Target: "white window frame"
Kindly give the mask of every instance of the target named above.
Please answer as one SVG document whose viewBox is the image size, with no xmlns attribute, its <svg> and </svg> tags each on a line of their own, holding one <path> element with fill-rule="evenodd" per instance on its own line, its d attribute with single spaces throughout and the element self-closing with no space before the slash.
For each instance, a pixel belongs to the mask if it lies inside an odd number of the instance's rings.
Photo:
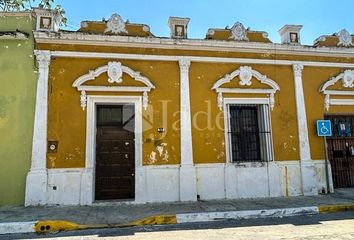
<svg viewBox="0 0 354 240">
<path fill-rule="evenodd" d="M 354 77 L 354 70 L 346 69 L 348 70 L 345 70 L 341 73 L 336 76 L 331 78 L 322 84 L 320 91 L 324 94 L 325 98 L 324 99 L 324 103 L 326 111 L 329 111 L 330 106 L 333 105 L 345 106 L 348 105 L 354 105 L 354 101 L 353 97 L 354 95 L 354 91 L 350 91 L 354 88 L 353 75 Z M 342 81 L 342 87 L 347 89 L 349 90 L 328 90 L 328 88 L 335 85 L 338 81 Z M 347 98 L 333 98 L 332 100 L 331 96 L 344 96 Z M 346 77 L 344 76 L 351 76 L 348 78 L 352 81 L 345 81 Z"/>
<path fill-rule="evenodd" d="M 274 152 L 273 143 L 272 130 L 271 119 L 270 102 L 269 98 L 224 98 L 223 104 L 224 114 L 224 129 L 225 145 L 226 159 L 226 163 L 233 164 L 239 164 L 232 161 L 232 150 L 231 141 L 229 133 L 230 127 L 230 105 L 267 105 L 267 111 L 268 119 L 266 116 L 262 116 L 265 126 L 269 127 L 270 136 L 269 139 L 269 143 L 267 140 L 267 150 L 268 157 L 271 161 L 261 162 L 264 163 L 268 163 L 274 161 Z M 242 164 L 249 164 L 256 163 L 258 162 L 242 162 Z"/>
</svg>

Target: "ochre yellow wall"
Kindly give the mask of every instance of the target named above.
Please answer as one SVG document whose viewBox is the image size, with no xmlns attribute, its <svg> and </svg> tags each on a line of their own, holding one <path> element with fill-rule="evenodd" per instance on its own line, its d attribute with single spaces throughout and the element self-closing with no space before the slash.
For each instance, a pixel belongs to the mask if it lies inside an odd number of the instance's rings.
<svg viewBox="0 0 354 240">
<path fill-rule="evenodd" d="M 330 106 L 329 111 L 325 110 L 324 100 L 325 96 L 319 92 L 321 85 L 332 77 L 334 77 L 341 73 L 345 69 L 337 68 L 323 68 L 305 67 L 303 73 L 303 83 L 305 98 L 306 109 L 310 143 L 311 151 L 311 156 L 313 160 L 320 159 L 325 159 L 324 152 L 323 138 L 317 136 L 316 120 L 323 119 L 325 114 L 354 114 L 354 106 Z M 327 89 L 345 90 L 341 85 L 341 80 L 334 85 Z M 348 98 L 348 96 L 344 97 L 342 96 L 331 96 L 331 98 Z"/>
<path fill-rule="evenodd" d="M 48 141 L 59 141 L 57 153 L 48 153 L 47 163 L 49 168 L 78 167 L 84 167 L 85 163 L 86 125 L 86 111 L 83 111 L 80 106 L 80 93 L 71 85 L 77 78 L 91 70 L 107 64 L 109 60 L 87 59 L 76 59 L 56 58 L 51 62 L 49 86 Z M 131 61 L 121 60 L 122 64 L 131 68 L 152 80 L 153 84 L 157 87 L 149 95 L 150 107 L 145 111 L 143 111 L 143 126 L 144 130 L 143 137 L 143 158 L 144 164 L 177 164 L 180 160 L 180 146 L 179 113 L 180 106 L 179 101 L 179 68 L 177 62 L 153 62 Z M 164 144 L 169 156 L 168 161 L 163 161 L 161 157 L 157 153 L 157 160 L 155 163 L 148 157 L 152 151 L 156 151 L 156 147 L 160 144 Z M 89 81 L 84 85 L 92 85 L 107 82 L 108 76 L 104 73 L 94 81 Z M 141 85 L 140 83 L 136 84 L 127 74 L 123 74 L 123 85 Z M 88 92 L 89 95 L 127 95 L 129 93 L 121 94 Z M 157 132 L 158 127 L 164 127 L 167 131 L 162 134 Z M 137 92 L 129 95 L 139 95 Z M 165 106 L 168 111 L 162 111 Z M 176 128 L 172 129 L 175 124 Z"/>
<path fill-rule="evenodd" d="M 170 62 L 127 60 L 56 58 L 51 63 L 50 68 L 49 91 L 49 111 L 48 140 L 59 141 L 58 152 L 48 154 L 48 168 L 75 167 L 84 167 L 85 161 L 86 113 L 80 106 L 80 93 L 72 87 L 72 83 L 79 77 L 88 72 L 106 64 L 110 61 L 118 61 L 149 78 L 156 87 L 149 95 L 150 106 L 147 111 L 143 111 L 144 124 L 143 143 L 143 161 L 144 165 L 155 164 L 180 164 L 180 131 L 179 127 L 180 93 L 179 67 L 177 62 Z M 196 122 L 198 127 L 192 128 L 194 163 L 225 163 L 225 153 L 223 124 L 223 114 L 217 106 L 217 94 L 211 88 L 214 83 L 226 74 L 238 69 L 241 65 L 237 64 L 209 63 L 200 63 L 192 62 L 190 69 L 190 89 L 192 122 Z M 275 160 L 299 160 L 299 147 L 293 71 L 291 66 L 245 64 L 265 75 L 279 84 L 281 90 L 275 94 L 275 106 L 271 114 L 272 131 Z M 343 69 L 317 67 L 305 67 L 303 73 L 304 89 L 312 159 L 323 159 L 323 141 L 315 135 L 315 120 L 323 118 L 324 112 L 323 101 L 324 97 L 319 91 L 320 85 L 331 77 L 340 73 Z M 45 45 L 41 44 L 39 48 L 47 48 L 53 50 L 65 50 L 130 53 L 141 54 L 182 55 L 257 58 L 344 62 L 354 62 L 352 58 L 326 58 L 303 56 L 295 56 L 239 53 L 150 49 L 134 48 L 93 47 L 60 45 Z M 353 107 L 337 107 L 331 106 L 329 113 L 354 113 Z M 108 85 L 106 72 L 93 81 L 87 82 L 87 85 Z M 163 160 L 158 153 L 156 147 L 162 144 L 168 152 L 168 160 Z M 261 94 L 251 95 L 247 94 L 224 94 L 224 97 L 268 97 Z M 89 92 L 88 95 L 142 95 L 139 93 L 95 93 Z M 142 85 L 132 80 L 128 75 L 124 74 L 123 85 Z M 252 88 L 269 88 L 253 78 Z M 237 77 L 230 83 L 222 87 L 240 87 Z M 154 161 L 149 156 L 154 150 L 158 160 Z M 157 129 L 162 127 L 166 129 L 166 133 L 158 133 Z M 221 129 L 217 127 L 215 121 L 220 116 L 219 123 Z M 210 122 L 207 121 L 207 112 L 210 112 Z"/>
<path fill-rule="evenodd" d="M 225 140 L 223 126 L 224 128 L 224 116 L 217 106 L 217 94 L 211 88 L 215 82 L 226 74 L 238 69 L 241 65 L 231 64 L 199 63 L 192 63 L 190 70 L 191 111 L 192 119 L 197 122 L 199 129 L 193 127 L 193 141 L 194 163 L 204 163 L 225 162 L 225 148 L 224 144 Z M 275 160 L 299 160 L 298 141 L 298 136 L 294 88 L 292 70 L 290 66 L 275 66 L 249 65 L 254 69 L 266 75 L 278 83 L 281 90 L 275 94 L 275 109 L 271 111 L 271 115 Z M 258 94 L 224 94 L 223 97 L 233 97 L 237 98 L 244 97 L 267 97 L 266 95 Z M 251 88 L 269 88 L 267 85 L 261 84 L 253 78 Z M 232 82 L 221 86 L 228 87 L 232 86 L 241 88 L 236 77 Z M 211 122 L 208 123 L 206 114 L 199 112 L 211 112 Z M 218 128 L 215 122 L 216 118 L 222 129 Z"/>
</svg>

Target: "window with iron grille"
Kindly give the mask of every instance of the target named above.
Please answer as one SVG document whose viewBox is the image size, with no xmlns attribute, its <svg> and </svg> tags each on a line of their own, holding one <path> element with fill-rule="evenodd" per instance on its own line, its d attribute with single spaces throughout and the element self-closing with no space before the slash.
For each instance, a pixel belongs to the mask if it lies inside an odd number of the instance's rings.
<svg viewBox="0 0 354 240">
<path fill-rule="evenodd" d="M 332 130 L 332 134 L 331 138 L 349 138 L 354 137 L 354 115 L 326 115 L 324 119 L 331 120 Z"/>
<path fill-rule="evenodd" d="M 266 162 L 272 160 L 272 154 L 271 135 L 269 123 L 269 116 L 268 105 L 229 105 L 229 131 L 230 153 L 232 162 Z"/>
</svg>

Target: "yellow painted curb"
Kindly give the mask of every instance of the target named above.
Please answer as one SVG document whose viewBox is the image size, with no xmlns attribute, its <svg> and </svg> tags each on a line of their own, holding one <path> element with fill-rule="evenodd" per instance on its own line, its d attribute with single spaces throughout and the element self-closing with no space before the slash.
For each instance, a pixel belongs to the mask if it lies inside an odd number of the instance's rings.
<svg viewBox="0 0 354 240">
<path fill-rule="evenodd" d="M 47 233 L 51 232 L 68 231 L 85 229 L 100 228 L 104 228 L 109 226 L 105 224 L 93 225 L 83 225 L 77 224 L 73 222 L 58 220 L 49 220 L 47 221 L 39 221 L 35 224 L 34 229 L 36 233 Z"/>
<path fill-rule="evenodd" d="M 322 213 L 328 213 L 344 211 L 350 211 L 354 210 L 354 204 L 348 204 L 344 205 L 325 205 L 319 206 L 319 212 Z"/>
<path fill-rule="evenodd" d="M 130 227 L 134 226 L 153 225 L 174 224 L 178 223 L 175 215 L 159 215 L 157 216 L 153 216 L 149 217 L 129 223 L 125 224 L 107 224 L 87 225 L 83 225 L 68 221 L 58 220 L 39 221 L 35 224 L 34 229 L 36 233 L 44 233 L 64 231 L 68 231 L 88 229 L 109 228 Z"/>
<path fill-rule="evenodd" d="M 154 216 L 148 217 L 144 219 L 132 222 L 128 224 L 120 225 L 121 226 L 133 226 L 152 225 L 156 225 L 173 224 L 177 224 L 177 220 L 176 215 L 156 215 L 158 216 Z"/>
</svg>

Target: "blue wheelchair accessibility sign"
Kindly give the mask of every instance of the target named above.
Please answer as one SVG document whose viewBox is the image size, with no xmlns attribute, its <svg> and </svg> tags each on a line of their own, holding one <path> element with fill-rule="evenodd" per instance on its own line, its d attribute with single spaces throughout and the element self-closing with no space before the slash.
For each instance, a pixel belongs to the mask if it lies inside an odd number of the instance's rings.
<svg viewBox="0 0 354 240">
<path fill-rule="evenodd" d="M 332 136 L 331 121 L 329 120 L 317 120 L 317 135 L 321 137 L 327 137 Z"/>
</svg>

